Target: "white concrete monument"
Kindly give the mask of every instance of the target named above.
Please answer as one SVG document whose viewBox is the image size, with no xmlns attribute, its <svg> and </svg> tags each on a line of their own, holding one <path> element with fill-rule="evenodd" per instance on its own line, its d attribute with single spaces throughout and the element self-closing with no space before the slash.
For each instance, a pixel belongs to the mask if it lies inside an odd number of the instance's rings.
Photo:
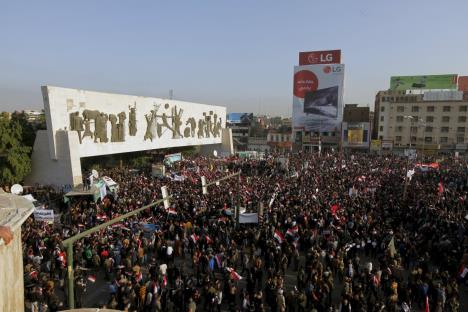
<svg viewBox="0 0 468 312">
<path fill-rule="evenodd" d="M 232 154 L 232 136 L 230 130 L 225 128 L 226 108 L 222 107 L 174 100 L 97 92 L 48 86 L 43 86 L 42 90 L 47 127 L 47 131 L 39 131 L 34 145 L 32 159 L 32 173 L 25 181 L 30 184 L 49 184 L 58 186 L 69 185 L 73 186 L 82 183 L 80 158 L 86 157 L 174 147 L 202 145 L 202 150 L 214 149 L 226 153 Z"/>
</svg>

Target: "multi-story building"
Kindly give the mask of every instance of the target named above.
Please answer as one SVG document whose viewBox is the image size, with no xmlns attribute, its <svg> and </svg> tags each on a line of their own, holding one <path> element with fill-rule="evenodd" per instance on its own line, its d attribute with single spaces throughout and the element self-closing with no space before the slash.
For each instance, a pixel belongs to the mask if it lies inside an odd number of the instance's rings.
<svg viewBox="0 0 468 312">
<path fill-rule="evenodd" d="M 290 127 L 283 127 L 279 129 L 269 130 L 268 132 L 267 139 L 267 143 L 270 147 L 270 150 L 274 151 L 283 152 L 288 152 L 292 150 L 292 131 Z"/>
<path fill-rule="evenodd" d="M 31 123 L 37 123 L 42 121 L 45 120 L 45 114 L 43 110 L 42 111 L 30 110 L 24 110 L 23 113 L 27 121 Z"/>
<path fill-rule="evenodd" d="M 356 104 L 346 104 L 343 112 L 342 133 L 342 148 L 345 150 L 357 150 L 366 151 L 369 149 L 372 124 L 370 117 L 370 111 L 369 107 L 360 107 Z"/>
<path fill-rule="evenodd" d="M 253 114 L 243 113 L 230 113 L 227 117 L 227 122 L 226 126 L 231 129 L 234 148 L 235 151 L 246 151 L 248 147 L 248 139 L 250 134 L 250 130 L 253 122 Z"/>
<path fill-rule="evenodd" d="M 442 151 L 455 151 L 466 152 L 468 140 L 468 92 L 456 91 L 428 91 L 415 94 L 410 91 L 390 91 L 381 91 L 376 94 L 374 124 L 375 129 L 374 137 L 383 141 L 393 141 L 393 147 L 399 149 L 414 148 L 420 150 L 437 152 Z"/>
<path fill-rule="evenodd" d="M 267 136 L 257 136 L 259 137 L 250 136 L 248 139 L 248 144 L 247 149 L 250 151 L 267 152 L 270 150 L 270 146 L 267 141 Z"/>
</svg>

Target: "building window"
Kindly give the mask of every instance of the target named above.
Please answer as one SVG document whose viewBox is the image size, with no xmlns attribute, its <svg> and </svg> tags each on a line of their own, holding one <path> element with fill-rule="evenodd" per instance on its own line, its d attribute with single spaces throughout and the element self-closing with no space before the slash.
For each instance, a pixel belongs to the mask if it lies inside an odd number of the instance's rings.
<svg viewBox="0 0 468 312">
<path fill-rule="evenodd" d="M 457 130 L 458 133 L 464 133 L 465 131 L 465 127 L 458 127 Z"/>
<path fill-rule="evenodd" d="M 450 112 L 451 111 L 451 107 L 449 106 L 443 106 L 443 112 Z"/>
<path fill-rule="evenodd" d="M 459 109 L 460 112 L 467 112 L 467 106 L 460 106 Z"/>
<path fill-rule="evenodd" d="M 418 127 L 414 126 L 412 126 L 410 130 L 412 134 L 413 133 L 417 133 Z"/>
<path fill-rule="evenodd" d="M 442 118 L 442 122 L 449 122 L 450 121 L 450 117 L 448 116 L 443 116 Z"/>
<path fill-rule="evenodd" d="M 411 136 L 411 142 L 416 142 L 417 138 L 416 136 Z"/>
<path fill-rule="evenodd" d="M 447 143 L 448 141 L 448 137 L 440 137 L 440 143 Z"/>
<path fill-rule="evenodd" d="M 404 106 L 397 106 L 397 112 L 404 112 Z"/>
<path fill-rule="evenodd" d="M 434 117 L 432 116 L 427 116 L 426 118 L 426 122 L 433 122 L 434 121 Z"/>
<path fill-rule="evenodd" d="M 380 118 L 380 122 L 381 120 L 383 123 L 384 120 L 384 116 L 381 116 Z"/>
<path fill-rule="evenodd" d="M 402 116 L 397 116 L 396 119 L 397 122 L 403 122 L 404 117 Z"/>
<path fill-rule="evenodd" d="M 428 125 L 425 129 L 426 132 L 432 132 L 433 131 L 433 127 L 429 126 Z"/>
<path fill-rule="evenodd" d="M 364 130 L 363 133 L 363 142 L 368 142 L 368 130 Z"/>
<path fill-rule="evenodd" d="M 463 144 L 464 142 L 464 137 L 462 136 L 457 136 L 457 143 L 459 144 Z"/>
<path fill-rule="evenodd" d="M 419 112 L 419 107 L 417 106 L 413 106 L 412 108 L 412 112 Z"/>
<path fill-rule="evenodd" d="M 402 138 L 401 136 L 396 136 L 395 138 L 397 142 L 401 142 Z"/>
<path fill-rule="evenodd" d="M 383 105 L 380 109 L 381 112 L 384 112 L 385 111 L 385 107 Z"/>
<path fill-rule="evenodd" d="M 449 127 L 441 127 L 441 132 L 449 132 Z"/>
<path fill-rule="evenodd" d="M 379 129 L 379 131 L 383 131 L 383 126 L 380 126 Z"/>
<path fill-rule="evenodd" d="M 434 106 L 427 106 L 427 112 L 434 112 L 435 109 Z"/>
<path fill-rule="evenodd" d="M 459 116 L 458 118 L 458 122 L 466 122 L 466 116 Z"/>
<path fill-rule="evenodd" d="M 425 137 L 424 139 L 425 143 L 431 143 L 432 141 L 432 137 Z"/>
<path fill-rule="evenodd" d="M 397 126 L 396 128 L 396 132 L 402 132 L 403 131 L 403 127 L 401 126 Z"/>
</svg>

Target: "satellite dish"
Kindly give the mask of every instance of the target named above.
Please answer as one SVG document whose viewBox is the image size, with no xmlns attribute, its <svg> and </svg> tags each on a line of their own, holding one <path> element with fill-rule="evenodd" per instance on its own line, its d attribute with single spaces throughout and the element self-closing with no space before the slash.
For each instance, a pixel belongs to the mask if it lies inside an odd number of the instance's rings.
<svg viewBox="0 0 468 312">
<path fill-rule="evenodd" d="M 217 150 L 214 150 L 213 152 L 213 156 L 216 157 L 218 156 L 218 154 Z"/>
<path fill-rule="evenodd" d="M 96 172 L 98 171 L 94 169 L 93 168 L 92 173 L 93 178 L 97 179 L 99 176 L 98 172 Z"/>
<path fill-rule="evenodd" d="M 11 193 L 17 195 L 21 194 L 23 191 L 23 187 L 19 184 L 14 184 L 11 188 Z"/>
</svg>

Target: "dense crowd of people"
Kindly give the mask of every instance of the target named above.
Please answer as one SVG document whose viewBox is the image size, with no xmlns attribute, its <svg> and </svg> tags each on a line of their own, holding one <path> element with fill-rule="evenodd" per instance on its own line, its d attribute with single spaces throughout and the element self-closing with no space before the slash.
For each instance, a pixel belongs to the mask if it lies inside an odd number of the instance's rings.
<svg viewBox="0 0 468 312">
<path fill-rule="evenodd" d="M 153 177 L 150 169 L 113 168 L 100 172 L 118 182 L 117 190 L 96 201 L 91 197 L 70 197 L 63 201 L 63 193 L 37 188 L 31 192 L 38 200 L 54 208 L 60 216 L 59 222 L 49 224 L 29 218 L 23 226 L 26 310 L 31 311 L 56 311 L 67 306 L 67 257 L 62 240 L 162 198 L 161 187 L 166 185 L 171 196 L 169 210 L 162 203 L 84 238 L 74 244 L 75 297 L 77 307 L 96 305 L 119 310 L 152 312 L 158 311 L 419 311 L 428 308 L 432 311 L 460 311 L 460 300 L 467 296 L 462 291 L 468 275 L 467 205 L 468 175 L 467 162 L 460 159 L 441 160 L 433 166 L 416 165 L 417 161 L 395 156 L 323 154 L 300 154 L 270 155 L 262 159 L 216 158 L 188 158 L 173 164 L 167 177 Z M 240 211 L 259 213 L 259 224 L 238 224 L 236 217 Z M 205 176 L 209 182 L 239 171 L 240 175 L 208 187 L 208 194 L 203 194 L 200 177 Z M 92 301 L 89 289 L 105 284 L 108 291 Z M 415 168 L 413 176 L 406 173 Z"/>
</svg>

